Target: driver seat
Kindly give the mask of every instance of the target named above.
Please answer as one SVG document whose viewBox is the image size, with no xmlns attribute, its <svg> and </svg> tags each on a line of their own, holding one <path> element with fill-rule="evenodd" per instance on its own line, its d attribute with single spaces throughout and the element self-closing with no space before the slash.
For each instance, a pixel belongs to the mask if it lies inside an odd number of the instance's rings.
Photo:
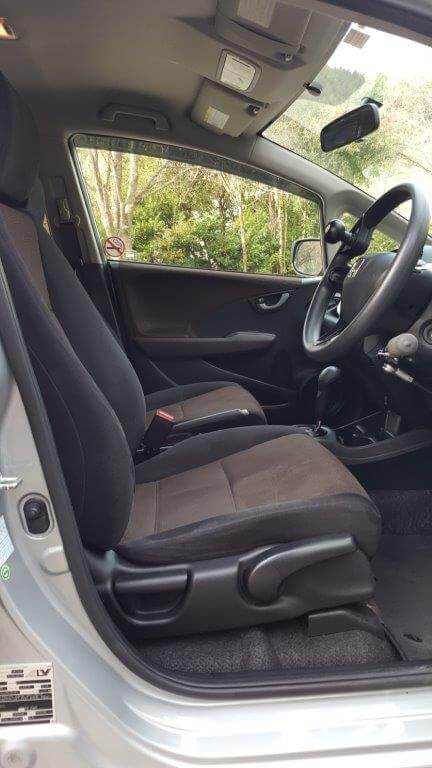
<svg viewBox="0 0 432 768">
<path fill-rule="evenodd" d="M 281 619 L 365 600 L 373 593 L 374 583 L 369 561 L 377 547 L 381 521 L 374 503 L 342 463 L 325 448 L 298 429 L 265 425 L 236 428 L 193 437 L 135 467 L 133 458 L 146 426 L 146 406 L 140 383 L 123 350 L 102 319 L 63 255 L 42 225 L 43 197 L 37 179 L 39 142 L 31 114 L 5 80 L 0 81 L 0 255 L 56 443 L 76 519 L 97 587 L 111 614 L 129 636 L 147 637 L 227 628 Z"/>
</svg>

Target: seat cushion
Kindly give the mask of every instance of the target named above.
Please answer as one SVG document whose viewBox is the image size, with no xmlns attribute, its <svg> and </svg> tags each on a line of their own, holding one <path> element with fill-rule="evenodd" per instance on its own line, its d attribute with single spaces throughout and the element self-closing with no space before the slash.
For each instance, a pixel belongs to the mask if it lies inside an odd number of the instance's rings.
<svg viewBox="0 0 432 768">
<path fill-rule="evenodd" d="M 158 408 L 164 408 L 179 421 L 200 418 L 225 411 L 239 409 L 246 409 L 263 423 L 267 423 L 263 410 L 255 398 L 246 390 L 238 384 L 227 382 L 203 382 L 194 384 L 177 386 L 151 394 L 146 397 L 148 412 L 148 424 Z"/>
<path fill-rule="evenodd" d="M 358 482 L 340 461 L 324 447 L 310 437 L 281 430 L 271 439 L 256 438 L 258 442 L 235 452 L 235 443 L 253 443 L 253 430 L 264 430 L 270 437 L 276 430 L 266 427 L 229 429 L 231 440 L 226 441 L 225 454 L 220 456 L 222 441 L 214 441 L 214 435 L 205 435 L 216 443 L 216 459 L 198 466 L 137 485 L 133 510 L 128 527 L 118 551 L 128 559 L 140 563 L 167 563 L 210 558 L 244 552 L 263 545 L 281 543 L 319 535 L 344 532 L 352 534 L 363 551 L 371 557 L 376 548 L 380 531 L 380 518 L 376 508 Z M 192 438 L 189 442 L 189 456 L 194 442 L 200 438 Z M 179 466 L 184 466 L 184 456 L 180 456 Z M 171 460 L 175 460 L 173 448 Z"/>
</svg>

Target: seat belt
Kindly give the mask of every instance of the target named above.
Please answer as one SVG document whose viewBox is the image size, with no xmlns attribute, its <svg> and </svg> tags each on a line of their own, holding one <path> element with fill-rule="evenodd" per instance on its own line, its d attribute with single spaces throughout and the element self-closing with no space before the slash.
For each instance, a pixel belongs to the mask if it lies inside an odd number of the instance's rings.
<svg viewBox="0 0 432 768">
<path fill-rule="evenodd" d="M 78 277 L 80 277 L 79 273 L 80 269 L 84 264 L 81 245 L 79 238 L 77 226 L 72 217 L 68 201 L 66 197 L 56 198 L 56 202 L 59 216 L 57 228 L 59 239 L 59 245 L 65 257 L 74 271 L 76 272 Z"/>
<path fill-rule="evenodd" d="M 76 219 L 72 215 L 67 197 L 63 196 L 55 198 L 58 214 L 56 225 L 56 232 L 60 249 L 94 304 L 117 340 L 121 343 L 120 331 L 110 295 L 99 265 L 88 262 L 84 259 L 79 234 L 79 229 Z"/>
<path fill-rule="evenodd" d="M 82 255 L 82 251 L 78 235 L 76 226 L 74 222 L 70 222 L 68 223 L 63 223 L 58 226 L 58 231 L 60 243 L 60 247 L 65 257 L 74 271 L 79 275 L 80 268 L 85 264 Z"/>
</svg>

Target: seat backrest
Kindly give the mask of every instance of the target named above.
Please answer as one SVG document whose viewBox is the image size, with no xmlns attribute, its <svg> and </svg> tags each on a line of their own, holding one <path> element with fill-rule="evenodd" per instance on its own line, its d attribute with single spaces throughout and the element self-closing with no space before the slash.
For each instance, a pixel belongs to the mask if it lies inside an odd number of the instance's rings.
<svg viewBox="0 0 432 768">
<path fill-rule="evenodd" d="M 28 108 L 5 78 L 0 75 L 0 254 L 23 333 L 46 407 L 83 541 L 90 546 L 105 550 L 115 546 L 120 540 L 129 520 L 135 485 L 133 455 L 145 432 L 145 401 L 141 385 L 125 353 L 92 302 L 65 258 L 42 224 L 44 208 L 42 188 L 38 179 L 39 139 L 35 123 Z"/>
</svg>

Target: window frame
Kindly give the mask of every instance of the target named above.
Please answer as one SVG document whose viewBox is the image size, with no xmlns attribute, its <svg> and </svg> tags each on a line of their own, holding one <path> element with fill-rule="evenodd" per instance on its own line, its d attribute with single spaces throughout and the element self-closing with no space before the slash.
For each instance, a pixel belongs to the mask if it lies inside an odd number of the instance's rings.
<svg viewBox="0 0 432 768">
<path fill-rule="evenodd" d="M 233 158 L 179 144 L 144 139 L 132 139 L 114 135 L 77 132 L 71 136 L 68 142 L 77 178 L 98 248 L 101 264 L 109 264 L 111 260 L 104 254 L 103 245 L 79 159 L 77 149 L 97 149 L 140 154 L 149 157 L 157 157 L 232 174 L 268 186 L 310 201 L 317 205 L 319 225 L 319 236 L 322 254 L 322 270 L 316 277 L 306 278 L 297 272 L 293 275 L 284 275 L 268 272 L 261 272 L 215 269 L 182 264 L 177 265 L 128 259 L 128 263 L 145 266 L 156 266 L 180 269 L 208 270 L 220 273 L 235 274 L 247 274 L 251 276 L 269 275 L 275 278 L 285 279 L 290 278 L 302 281 L 321 278 L 328 264 L 328 257 L 324 235 L 324 201 L 321 195 L 305 186 L 257 166 L 239 161 Z"/>
</svg>

